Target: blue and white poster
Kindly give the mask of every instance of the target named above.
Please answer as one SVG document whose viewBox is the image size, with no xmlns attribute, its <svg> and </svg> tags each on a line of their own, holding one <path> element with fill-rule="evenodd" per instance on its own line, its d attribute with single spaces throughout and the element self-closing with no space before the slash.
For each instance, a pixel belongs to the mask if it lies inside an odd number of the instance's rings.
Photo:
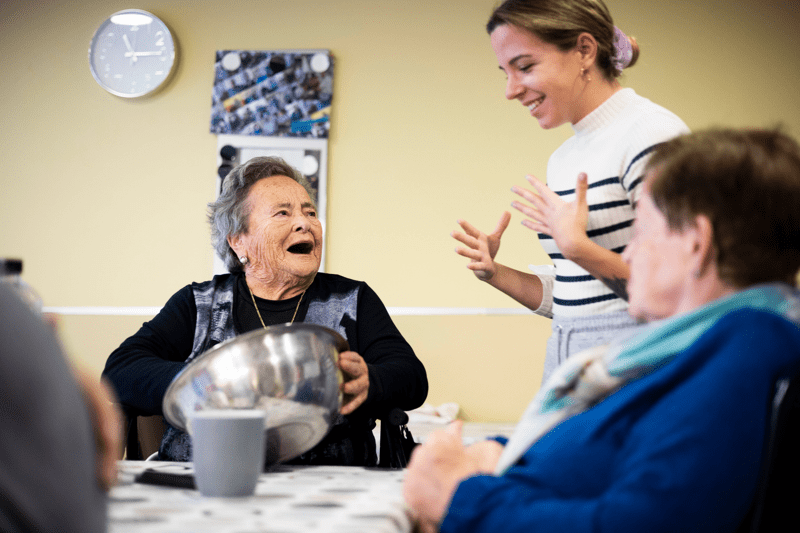
<svg viewBox="0 0 800 533">
<path fill-rule="evenodd" d="M 224 50 L 216 52 L 210 128 L 210 133 L 263 136 L 312 138 L 328 139 L 333 85 L 333 59 L 328 50 L 288 50 L 262 51 Z"/>
</svg>

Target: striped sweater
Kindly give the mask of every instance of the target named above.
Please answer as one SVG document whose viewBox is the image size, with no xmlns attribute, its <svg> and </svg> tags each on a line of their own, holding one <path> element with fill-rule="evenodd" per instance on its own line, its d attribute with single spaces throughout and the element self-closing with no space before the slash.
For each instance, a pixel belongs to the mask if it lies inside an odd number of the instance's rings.
<svg viewBox="0 0 800 533">
<path fill-rule="evenodd" d="M 587 233 L 592 241 L 607 249 L 621 253 L 631 238 L 634 215 L 633 207 L 640 193 L 645 164 L 651 151 L 659 144 L 671 138 L 689 131 L 685 123 L 673 113 L 636 94 L 633 89 L 627 88 L 619 91 L 573 127 L 575 134 L 557 149 L 549 159 L 547 171 L 547 185 L 567 202 L 574 199 L 577 176 L 581 171 L 588 174 L 587 202 L 589 206 Z M 576 264 L 564 258 L 551 236 L 539 234 L 539 240 L 555 267 L 555 279 L 542 276 L 546 294 L 537 313 L 546 316 L 583 316 L 627 310 L 627 304 L 602 283 Z"/>
</svg>

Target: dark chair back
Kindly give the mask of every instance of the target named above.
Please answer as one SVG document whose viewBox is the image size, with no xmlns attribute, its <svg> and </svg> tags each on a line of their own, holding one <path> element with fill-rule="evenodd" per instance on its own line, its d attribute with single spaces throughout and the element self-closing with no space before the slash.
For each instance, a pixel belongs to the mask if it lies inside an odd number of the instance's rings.
<svg viewBox="0 0 800 533">
<path fill-rule="evenodd" d="M 800 374 L 791 379 L 778 382 L 772 408 L 770 433 L 767 440 L 767 446 L 756 497 L 745 520 L 736 533 L 757 533 L 796 532 L 800 531 Z"/>
<path fill-rule="evenodd" d="M 152 454 L 158 451 L 162 437 L 166 429 L 166 424 L 163 416 L 158 415 L 148 416 L 135 416 L 125 413 L 125 420 L 124 451 L 124 458 L 128 460 L 143 460 L 147 458 Z"/>
<path fill-rule="evenodd" d="M 416 443 L 406 425 L 409 419 L 408 414 L 398 408 L 394 408 L 381 418 L 380 429 L 381 434 L 380 441 L 378 466 L 382 468 L 401 469 L 406 467 Z"/>
</svg>

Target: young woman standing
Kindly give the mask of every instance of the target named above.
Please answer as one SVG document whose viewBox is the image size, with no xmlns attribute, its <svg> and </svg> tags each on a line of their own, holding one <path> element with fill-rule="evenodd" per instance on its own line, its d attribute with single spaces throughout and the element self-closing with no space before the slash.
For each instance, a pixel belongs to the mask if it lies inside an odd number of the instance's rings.
<svg viewBox="0 0 800 533">
<path fill-rule="evenodd" d="M 547 186 L 531 175 L 527 177 L 532 189 L 513 187 L 522 200 L 511 204 L 526 217 L 522 224 L 538 233 L 540 243 L 553 261 L 553 268 L 532 273 L 523 272 L 495 262 L 502 235 L 510 220 L 510 213 L 504 213 L 492 234 L 485 234 L 464 220 L 458 221 L 464 232 L 454 231 L 452 236 L 466 246 L 456 248 L 457 253 L 471 260 L 467 267 L 479 278 L 541 315 L 553 318 L 552 335 L 548 341 L 543 380 L 573 352 L 607 342 L 619 332 L 636 324 L 627 314 L 626 282 L 629 272 L 620 255 L 631 238 L 634 211 L 648 154 L 659 144 L 689 130 L 679 117 L 622 85 L 617 80 L 624 68 L 634 65 L 639 55 L 638 44 L 615 27 L 608 9 L 602 0 L 507 0 L 495 9 L 486 26 L 500 67 L 507 77 L 506 98 L 522 103 L 545 130 L 569 123 L 575 133 L 551 155 L 547 165 Z"/>
</svg>

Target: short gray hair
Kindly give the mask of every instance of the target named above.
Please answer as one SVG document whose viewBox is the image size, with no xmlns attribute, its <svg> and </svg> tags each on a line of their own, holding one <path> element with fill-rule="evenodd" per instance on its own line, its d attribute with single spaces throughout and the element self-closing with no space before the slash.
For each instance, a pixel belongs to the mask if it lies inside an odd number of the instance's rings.
<svg viewBox="0 0 800 533">
<path fill-rule="evenodd" d="M 222 191 L 216 200 L 208 204 L 208 218 L 211 228 L 211 237 L 212 245 L 230 272 L 242 271 L 243 267 L 236 254 L 228 243 L 228 238 L 249 232 L 248 222 L 251 209 L 246 200 L 253 185 L 260 180 L 274 176 L 286 176 L 302 185 L 316 205 L 315 193 L 307 179 L 296 169 L 279 157 L 270 157 L 262 156 L 253 158 L 233 168 L 223 180 Z"/>
</svg>

